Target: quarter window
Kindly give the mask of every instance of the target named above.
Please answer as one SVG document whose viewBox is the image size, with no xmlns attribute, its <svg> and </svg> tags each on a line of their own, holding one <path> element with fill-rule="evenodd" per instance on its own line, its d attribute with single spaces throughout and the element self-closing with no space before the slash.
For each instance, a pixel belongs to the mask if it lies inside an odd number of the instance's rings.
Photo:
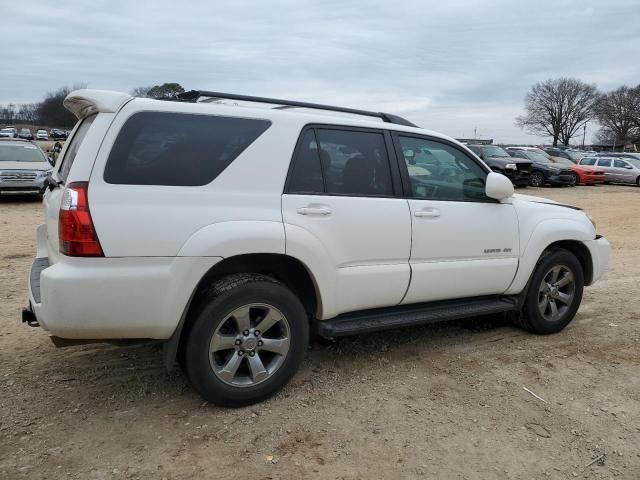
<svg viewBox="0 0 640 480">
<path fill-rule="evenodd" d="M 115 184 L 146 185 L 200 186 L 210 183 L 270 126 L 270 122 L 266 120 L 191 114 L 160 112 L 141 112 L 134 115 L 127 120 L 120 131 L 108 158 L 104 174 L 105 182 Z"/>
<path fill-rule="evenodd" d="M 459 201 L 489 201 L 485 193 L 485 185 L 486 173 L 476 162 L 460 151 L 448 145 L 429 140 L 412 137 L 398 136 L 401 150 L 408 171 L 412 196 L 423 199 Z"/>
<path fill-rule="evenodd" d="M 63 158 L 58 171 L 58 175 L 63 182 L 66 182 L 69 173 L 81 144 L 85 137 L 96 116 L 95 114 L 84 119 L 76 131 L 69 145 Z"/>
</svg>

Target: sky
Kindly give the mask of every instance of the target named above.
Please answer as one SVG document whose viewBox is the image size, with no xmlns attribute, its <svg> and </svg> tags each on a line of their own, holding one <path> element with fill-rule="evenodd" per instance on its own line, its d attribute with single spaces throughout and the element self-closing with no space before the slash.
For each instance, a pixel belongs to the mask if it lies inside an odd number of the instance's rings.
<svg viewBox="0 0 640 480">
<path fill-rule="evenodd" d="M 188 89 L 202 89 L 340 105 L 399 114 L 421 126 L 455 137 L 493 138 L 498 143 L 541 143 L 549 139 L 532 136 L 514 125 L 515 117 L 523 113 L 524 96 L 535 82 L 565 76 L 575 77 L 606 90 L 640 83 L 640 0 L 513 0 L 377 1 L 343 0 L 219 1 L 73 0 L 17 2 L 0 0 L 2 59 L 0 66 L 0 104 L 39 101 L 45 93 L 61 86 L 85 83 L 91 88 L 131 91 L 135 87 L 176 81 Z M 598 126 L 588 125 L 587 142 Z"/>
</svg>

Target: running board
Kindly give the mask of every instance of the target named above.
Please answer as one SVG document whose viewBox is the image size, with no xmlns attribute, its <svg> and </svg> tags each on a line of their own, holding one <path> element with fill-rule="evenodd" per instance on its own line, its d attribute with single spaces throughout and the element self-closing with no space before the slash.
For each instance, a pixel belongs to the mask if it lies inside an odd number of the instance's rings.
<svg viewBox="0 0 640 480">
<path fill-rule="evenodd" d="M 449 300 L 366 310 L 340 315 L 332 319 L 320 321 L 316 320 L 314 324 L 315 332 L 322 337 L 331 338 L 421 325 L 464 318 L 509 312 L 518 309 L 518 296 L 485 297 Z"/>
</svg>

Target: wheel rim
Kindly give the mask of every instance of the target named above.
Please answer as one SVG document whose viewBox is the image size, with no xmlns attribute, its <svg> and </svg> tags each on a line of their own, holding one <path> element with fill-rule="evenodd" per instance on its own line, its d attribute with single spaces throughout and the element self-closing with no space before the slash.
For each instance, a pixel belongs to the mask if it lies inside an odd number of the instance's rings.
<svg viewBox="0 0 640 480">
<path fill-rule="evenodd" d="M 538 295 L 538 310 L 545 320 L 552 322 L 560 321 L 567 311 L 573 304 L 575 296 L 575 276 L 569 267 L 563 265 L 557 265 L 550 269 L 545 275 L 540 283 Z"/>
<path fill-rule="evenodd" d="M 574 186 L 578 185 L 579 181 L 579 180 L 578 176 L 574 173 L 573 175 L 572 173 L 572 180 L 571 185 Z"/>
<path fill-rule="evenodd" d="M 290 342 L 290 328 L 288 320 L 280 311 L 271 305 L 259 303 L 251 303 L 235 309 L 218 325 L 210 340 L 209 353 L 210 364 L 216 377 L 226 384 L 236 387 L 249 387 L 263 382 L 273 376 L 283 363 L 289 350 Z"/>
<path fill-rule="evenodd" d="M 542 174 L 541 174 L 538 172 L 534 172 L 534 173 L 531 178 L 531 183 L 533 186 L 540 187 L 543 182 Z"/>
</svg>

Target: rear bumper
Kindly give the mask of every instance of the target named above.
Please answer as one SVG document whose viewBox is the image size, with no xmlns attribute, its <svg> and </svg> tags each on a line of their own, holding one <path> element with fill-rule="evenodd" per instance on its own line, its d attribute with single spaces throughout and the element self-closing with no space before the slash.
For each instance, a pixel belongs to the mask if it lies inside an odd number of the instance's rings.
<svg viewBox="0 0 640 480">
<path fill-rule="evenodd" d="M 597 236 L 596 239 L 590 241 L 584 242 L 588 249 L 591 255 L 593 270 L 593 274 L 591 280 L 588 284 L 589 286 L 599 280 L 608 268 L 609 257 L 610 253 L 610 245 L 607 239 L 601 236 Z"/>
<path fill-rule="evenodd" d="M 38 257 L 34 260 L 29 280 L 29 307 L 41 327 L 58 337 L 70 339 L 113 339 L 138 338 L 167 339 L 172 335 L 195 289 L 205 273 L 219 261 L 221 257 L 147 257 L 125 258 L 87 258 L 63 257 L 51 266 L 39 247 Z"/>
</svg>

